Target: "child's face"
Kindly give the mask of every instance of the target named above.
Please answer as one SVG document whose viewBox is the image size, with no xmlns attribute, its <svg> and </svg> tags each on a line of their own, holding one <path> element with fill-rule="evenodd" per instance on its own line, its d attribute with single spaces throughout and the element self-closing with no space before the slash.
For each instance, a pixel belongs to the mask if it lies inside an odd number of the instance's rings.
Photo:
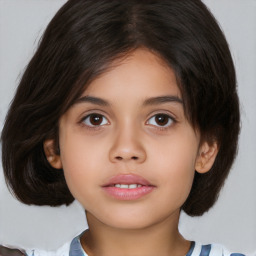
<svg viewBox="0 0 256 256">
<path fill-rule="evenodd" d="M 108 226 L 119 228 L 143 228 L 164 221 L 178 218 L 180 209 L 190 192 L 196 166 L 200 160 L 199 147 L 200 136 L 191 126 L 185 116 L 180 91 L 177 85 L 174 73 L 163 61 L 148 51 L 139 49 L 135 51 L 125 59 L 118 62 L 109 70 L 91 83 L 80 98 L 60 119 L 60 130 L 59 139 L 61 156 L 60 160 L 63 167 L 67 183 L 73 196 L 82 204 L 87 211 L 88 216 Z M 131 189 L 114 187 L 114 184 L 121 184 L 125 185 L 134 183 L 140 186 L 131 186 Z"/>
</svg>

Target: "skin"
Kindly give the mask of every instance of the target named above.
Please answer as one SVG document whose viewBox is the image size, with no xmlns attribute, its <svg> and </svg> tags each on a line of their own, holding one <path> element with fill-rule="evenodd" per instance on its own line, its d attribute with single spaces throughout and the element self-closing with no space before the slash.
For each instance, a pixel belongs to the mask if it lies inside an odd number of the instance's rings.
<svg viewBox="0 0 256 256">
<path fill-rule="evenodd" d="M 85 251 L 90 255 L 122 255 L 127 256 L 142 255 L 186 255 L 190 247 L 190 242 L 185 240 L 179 233 L 178 224 L 181 207 L 188 197 L 193 181 L 195 170 L 202 173 L 207 171 L 211 168 L 217 153 L 217 147 L 215 143 L 210 145 L 206 142 L 200 143 L 200 134 L 192 128 L 185 116 L 182 100 L 182 96 L 176 82 L 175 73 L 159 57 L 145 49 L 138 49 L 123 59 L 116 61 L 110 69 L 92 82 L 85 90 L 80 99 L 61 117 L 59 133 L 60 156 L 54 154 L 53 146 L 54 142 L 50 140 L 45 142 L 45 152 L 50 163 L 56 168 L 63 168 L 68 187 L 75 198 L 82 204 L 86 211 L 89 229 L 81 238 L 81 243 Z M 155 186 L 152 192 L 136 200 L 119 200 L 108 195 L 101 187 L 112 177 L 120 174 L 132 174 L 139 175 Z M 170 97 L 161 102 L 158 97 Z M 96 119 L 89 115 L 97 113 Z M 94 97 L 93 101 L 88 101 L 88 97 Z M 163 122 L 158 122 L 161 117 Z"/>
</svg>

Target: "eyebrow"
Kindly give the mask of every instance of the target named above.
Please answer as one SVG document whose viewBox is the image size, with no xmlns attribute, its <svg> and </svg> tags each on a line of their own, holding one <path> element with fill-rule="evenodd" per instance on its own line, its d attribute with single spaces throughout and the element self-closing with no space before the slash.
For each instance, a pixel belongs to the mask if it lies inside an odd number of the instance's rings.
<svg viewBox="0 0 256 256">
<path fill-rule="evenodd" d="M 147 99 L 143 102 L 143 106 L 154 105 L 156 105 L 164 103 L 174 102 L 178 103 L 183 104 L 183 102 L 179 97 L 175 96 L 157 96 L 159 97 L 154 97 Z M 75 104 L 82 103 L 90 103 L 101 106 L 110 106 L 110 104 L 105 100 L 97 97 L 89 96 L 83 96 L 76 101 Z"/>
<path fill-rule="evenodd" d="M 75 102 L 75 104 L 80 103 L 88 103 L 86 102 L 94 104 L 101 106 L 110 106 L 110 104 L 106 101 L 100 98 L 89 96 L 84 96 L 80 98 Z"/>
<path fill-rule="evenodd" d="M 160 96 L 158 97 L 153 97 L 145 100 L 143 104 L 144 106 L 151 105 L 156 105 L 164 103 L 174 102 L 178 103 L 183 104 L 182 98 L 181 100 L 179 97 L 175 96 Z"/>
</svg>

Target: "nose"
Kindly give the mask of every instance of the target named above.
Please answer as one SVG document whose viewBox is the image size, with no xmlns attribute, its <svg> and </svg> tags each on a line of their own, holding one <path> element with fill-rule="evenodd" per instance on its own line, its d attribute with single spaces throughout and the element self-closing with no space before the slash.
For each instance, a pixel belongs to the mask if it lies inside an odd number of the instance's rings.
<svg viewBox="0 0 256 256">
<path fill-rule="evenodd" d="M 113 141 L 112 146 L 109 152 L 109 157 L 111 162 L 128 162 L 143 163 L 146 159 L 146 153 L 145 149 L 142 144 L 142 136 L 140 136 L 139 132 L 137 132 L 133 129 L 134 130 L 126 128 L 125 128 L 116 133 Z"/>
</svg>

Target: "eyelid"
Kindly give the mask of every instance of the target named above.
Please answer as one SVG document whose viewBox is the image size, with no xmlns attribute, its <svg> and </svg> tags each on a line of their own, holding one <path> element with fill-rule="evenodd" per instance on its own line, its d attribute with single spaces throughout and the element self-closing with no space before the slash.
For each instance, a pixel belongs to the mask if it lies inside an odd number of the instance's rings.
<svg viewBox="0 0 256 256">
<path fill-rule="evenodd" d="M 153 114 L 151 114 L 151 116 L 147 119 L 146 124 L 157 127 L 157 128 L 162 129 L 166 129 L 170 128 L 173 124 L 177 122 L 176 118 L 168 112 L 167 114 L 165 111 L 160 111 L 162 112 L 157 112 Z M 166 125 L 161 126 L 161 125 L 154 124 L 150 124 L 149 121 L 150 119 L 154 118 L 159 115 L 162 115 L 168 117 L 169 119 L 168 124 Z M 170 122 L 171 119 L 171 124 Z"/>
<path fill-rule="evenodd" d="M 82 112 L 81 113 L 78 118 L 79 121 L 77 122 L 80 122 L 86 118 L 86 117 L 90 115 L 95 114 L 103 116 L 109 120 L 108 116 L 107 118 L 108 114 L 106 112 L 100 109 L 94 108 L 89 108 Z"/>
<path fill-rule="evenodd" d="M 80 119 L 79 124 L 80 124 L 87 127 L 87 128 L 92 129 L 101 128 L 102 126 L 110 124 L 109 119 L 103 114 L 99 112 L 101 111 L 97 111 L 93 110 L 88 113 L 84 114 L 82 118 Z M 86 125 L 85 120 L 91 117 L 93 115 L 98 116 L 102 116 L 101 117 L 106 120 L 105 121 L 103 124 L 95 125 L 91 124 L 87 124 Z"/>
</svg>

